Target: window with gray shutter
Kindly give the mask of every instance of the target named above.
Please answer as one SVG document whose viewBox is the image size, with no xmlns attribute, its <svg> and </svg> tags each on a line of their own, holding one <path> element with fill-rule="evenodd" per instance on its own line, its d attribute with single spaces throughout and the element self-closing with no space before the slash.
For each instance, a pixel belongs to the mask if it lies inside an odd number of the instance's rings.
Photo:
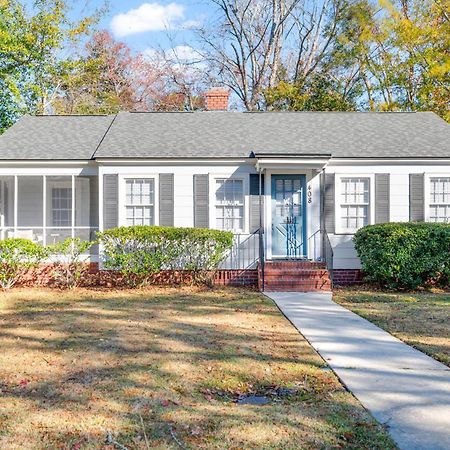
<svg viewBox="0 0 450 450">
<path fill-rule="evenodd" d="M 335 232 L 335 174 L 325 174 L 324 199 L 324 205 L 323 209 L 324 213 L 324 219 L 325 229 L 327 233 L 334 234 Z"/>
<path fill-rule="evenodd" d="M 389 199 L 390 193 L 390 174 L 385 173 L 383 174 L 375 174 L 375 223 L 386 223 L 390 221 L 390 203 Z"/>
<path fill-rule="evenodd" d="M 159 174 L 159 226 L 174 226 L 174 174 Z"/>
<path fill-rule="evenodd" d="M 424 213 L 424 174 L 409 174 L 409 189 L 410 211 L 410 222 L 419 222 L 425 220 Z"/>
<path fill-rule="evenodd" d="M 250 209 L 249 213 L 250 217 L 250 233 L 257 231 L 260 227 L 260 199 L 259 192 L 260 194 L 259 178 L 260 178 L 259 174 L 250 174 L 249 191 L 249 205 Z M 264 212 L 264 175 L 261 175 L 261 206 Z"/>
<path fill-rule="evenodd" d="M 208 174 L 194 174 L 194 227 L 199 228 L 209 228 L 209 179 Z"/>
</svg>

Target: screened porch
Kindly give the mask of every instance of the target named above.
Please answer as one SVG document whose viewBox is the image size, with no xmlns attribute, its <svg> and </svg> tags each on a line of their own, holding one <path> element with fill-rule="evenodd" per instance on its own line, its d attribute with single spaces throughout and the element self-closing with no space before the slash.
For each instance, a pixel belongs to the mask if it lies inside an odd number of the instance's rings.
<svg viewBox="0 0 450 450">
<path fill-rule="evenodd" d="M 25 238 L 44 245 L 56 243 L 64 240 L 69 237 L 91 240 L 95 237 L 95 233 L 98 229 L 98 182 L 96 176 L 71 175 L 57 176 L 53 175 L 15 175 L 9 176 L 1 175 L 0 180 L 0 239 L 15 237 Z"/>
</svg>

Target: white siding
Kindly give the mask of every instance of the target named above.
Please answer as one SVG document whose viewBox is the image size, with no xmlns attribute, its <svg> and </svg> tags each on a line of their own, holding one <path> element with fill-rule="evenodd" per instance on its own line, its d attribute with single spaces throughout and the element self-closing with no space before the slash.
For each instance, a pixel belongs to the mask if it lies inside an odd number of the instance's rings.
<svg viewBox="0 0 450 450">
<path fill-rule="evenodd" d="M 392 164 L 380 163 L 374 163 L 370 165 L 364 164 L 341 164 L 331 162 L 326 169 L 326 173 L 345 174 L 352 174 L 359 175 L 363 174 L 390 173 L 390 222 L 401 222 L 409 220 L 409 174 L 413 173 L 438 174 L 450 174 L 450 165 L 438 165 L 429 162 L 405 163 L 393 162 Z M 334 234 L 329 236 L 333 247 L 334 258 L 333 265 L 334 269 L 355 269 L 360 268 L 360 262 L 357 256 L 352 239 L 353 236 L 349 234 Z M 339 220 L 339 214 L 336 210 L 335 221 Z"/>
</svg>

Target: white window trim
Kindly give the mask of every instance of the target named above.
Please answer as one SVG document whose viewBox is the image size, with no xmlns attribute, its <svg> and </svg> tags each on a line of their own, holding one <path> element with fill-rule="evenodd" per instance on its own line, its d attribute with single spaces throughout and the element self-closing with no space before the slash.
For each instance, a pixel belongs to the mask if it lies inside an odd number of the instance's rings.
<svg viewBox="0 0 450 450">
<path fill-rule="evenodd" d="M 431 178 L 450 178 L 450 173 L 448 172 L 446 173 L 425 173 L 424 176 L 424 214 L 425 222 L 430 222 L 430 206 L 431 184 Z"/>
<path fill-rule="evenodd" d="M 159 225 L 159 174 L 139 173 L 127 173 L 125 174 L 120 174 L 119 177 L 118 195 L 119 199 L 118 204 L 119 209 L 119 213 L 118 222 L 119 226 L 127 226 L 126 217 L 126 179 L 154 179 L 154 224 L 155 226 Z"/>
<path fill-rule="evenodd" d="M 335 176 L 335 234 L 347 234 L 351 235 L 355 234 L 356 230 L 342 227 L 341 222 L 341 180 L 344 178 L 369 178 L 369 211 L 368 224 L 374 224 L 375 212 L 375 174 L 353 173 L 336 173 Z"/>
<path fill-rule="evenodd" d="M 216 194 L 215 190 L 216 184 L 216 180 L 220 179 L 235 180 L 240 180 L 243 182 L 244 210 L 244 226 L 242 230 L 233 230 L 233 234 L 249 234 L 249 174 L 243 175 L 231 175 L 228 173 L 216 173 L 212 174 L 209 174 L 209 221 L 211 229 L 218 229 L 216 222 Z"/>
</svg>

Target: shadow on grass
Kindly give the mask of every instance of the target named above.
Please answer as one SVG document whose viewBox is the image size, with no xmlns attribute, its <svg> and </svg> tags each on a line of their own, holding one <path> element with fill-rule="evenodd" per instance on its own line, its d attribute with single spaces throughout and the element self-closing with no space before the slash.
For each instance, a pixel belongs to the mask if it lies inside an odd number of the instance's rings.
<svg viewBox="0 0 450 450">
<path fill-rule="evenodd" d="M 0 448 L 103 448 L 108 429 L 116 440 L 129 448 L 146 448 L 145 436 L 153 448 L 201 448 L 326 448 L 336 446 L 348 448 L 394 448 L 388 437 L 324 366 L 323 362 L 267 298 L 254 292 L 229 289 L 208 291 L 185 289 L 162 289 L 143 291 L 98 292 L 83 290 L 70 292 L 25 290 L 2 294 L 3 311 L 0 329 L 0 371 L 2 383 Z M 272 386 L 297 387 L 299 394 L 288 398 L 275 398 L 266 406 L 244 406 L 218 398 L 210 393 L 213 388 L 236 395 Z"/>
</svg>

